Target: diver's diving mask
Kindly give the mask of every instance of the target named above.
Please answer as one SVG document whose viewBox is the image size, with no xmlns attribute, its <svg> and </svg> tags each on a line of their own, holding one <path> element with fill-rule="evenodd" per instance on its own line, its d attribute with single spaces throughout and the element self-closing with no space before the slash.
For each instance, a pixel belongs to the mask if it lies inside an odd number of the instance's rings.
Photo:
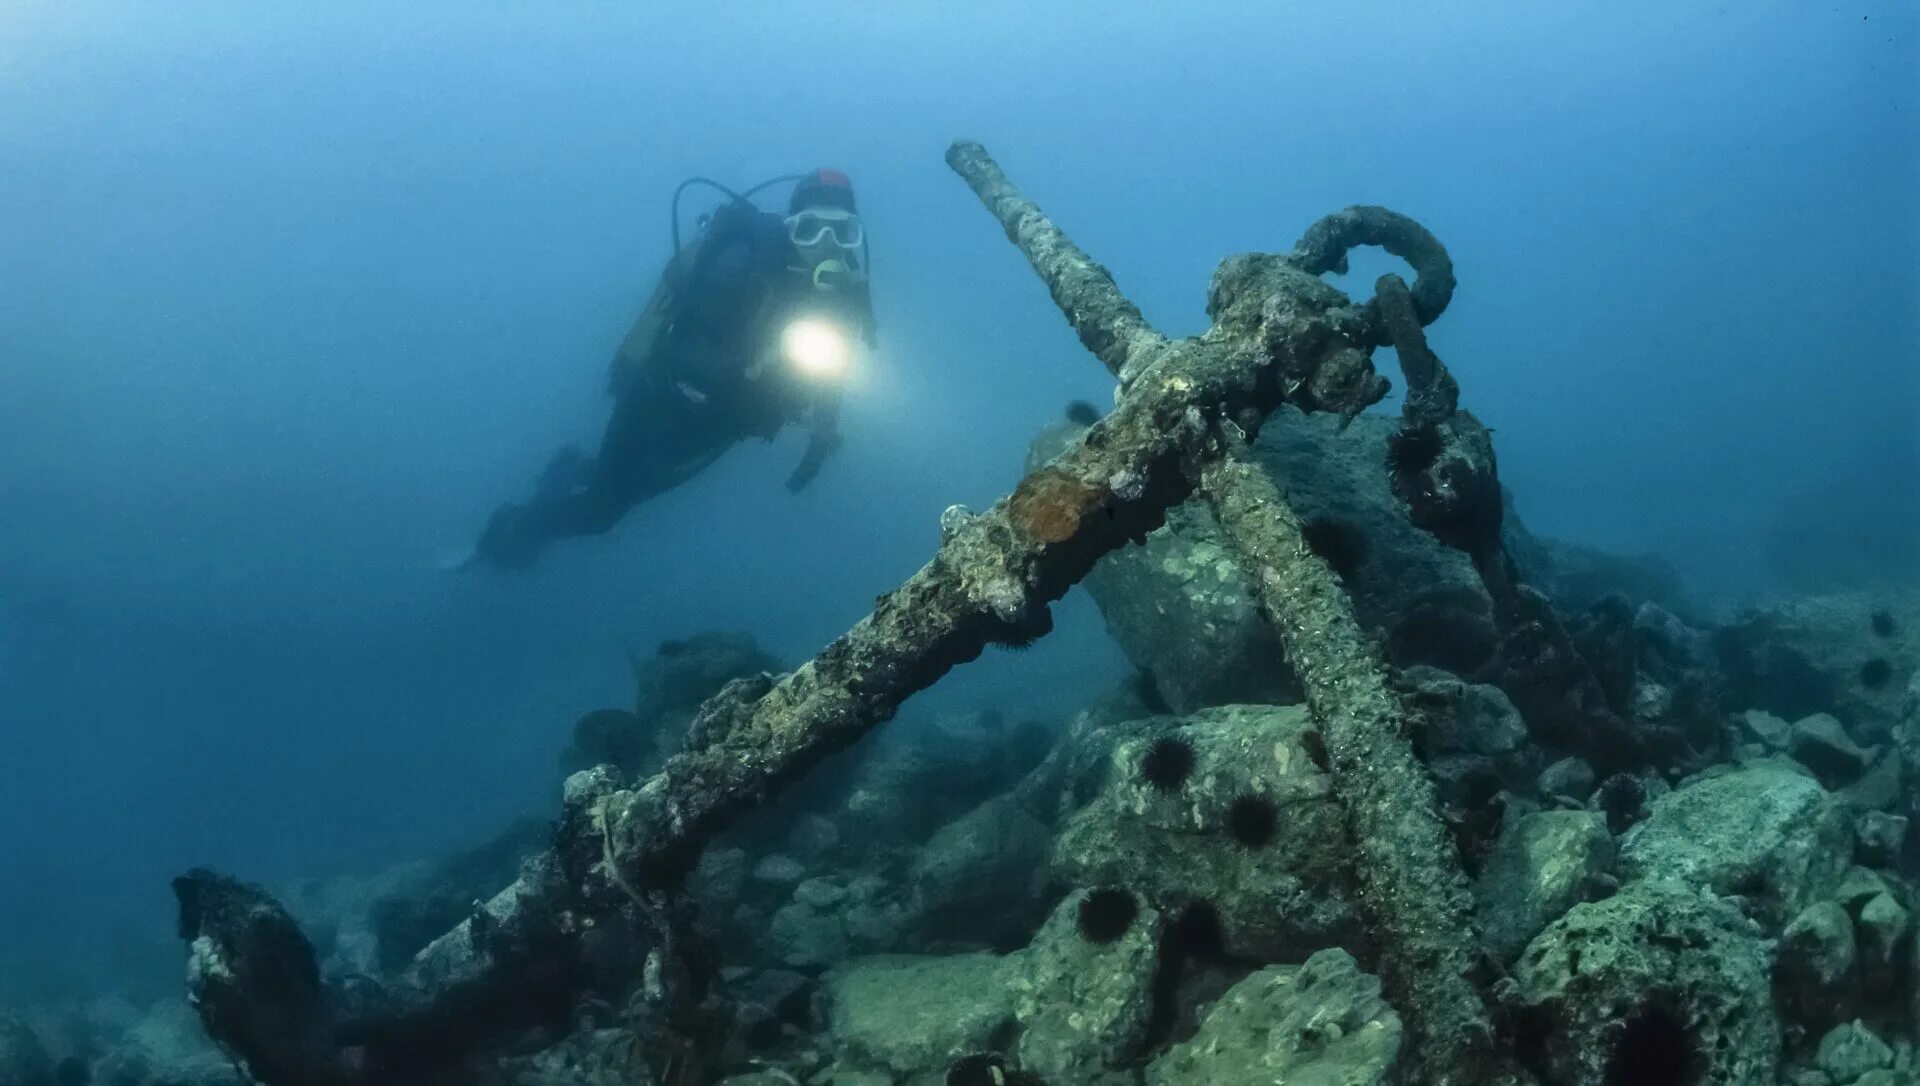
<svg viewBox="0 0 1920 1086">
<path fill-rule="evenodd" d="M 789 239 L 798 248 L 805 251 L 831 246 L 848 250 L 859 249 L 864 243 L 864 228 L 859 216 L 849 211 L 825 208 L 806 208 L 784 219 Z"/>
</svg>

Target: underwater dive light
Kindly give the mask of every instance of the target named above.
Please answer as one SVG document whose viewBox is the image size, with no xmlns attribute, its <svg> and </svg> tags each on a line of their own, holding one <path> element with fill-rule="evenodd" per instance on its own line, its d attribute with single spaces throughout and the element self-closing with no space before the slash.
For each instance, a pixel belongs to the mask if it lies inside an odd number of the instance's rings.
<svg viewBox="0 0 1920 1086">
<path fill-rule="evenodd" d="M 807 376 L 823 380 L 836 379 L 844 375 L 850 365 L 851 345 L 844 331 L 832 322 L 812 317 L 805 317 L 793 321 L 786 326 L 781 335 L 782 353 L 793 366 Z"/>
</svg>

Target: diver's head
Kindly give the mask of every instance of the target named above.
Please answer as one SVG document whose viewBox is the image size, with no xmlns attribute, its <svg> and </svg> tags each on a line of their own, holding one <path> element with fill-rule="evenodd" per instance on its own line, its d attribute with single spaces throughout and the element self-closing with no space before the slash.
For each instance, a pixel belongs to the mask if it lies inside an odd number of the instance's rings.
<svg viewBox="0 0 1920 1086">
<path fill-rule="evenodd" d="M 788 236 L 800 258 L 801 267 L 811 273 L 816 288 L 838 289 L 863 283 L 867 273 L 864 226 L 858 214 L 850 181 L 841 171 L 822 168 L 804 175 L 794 188 L 785 222 Z"/>
</svg>

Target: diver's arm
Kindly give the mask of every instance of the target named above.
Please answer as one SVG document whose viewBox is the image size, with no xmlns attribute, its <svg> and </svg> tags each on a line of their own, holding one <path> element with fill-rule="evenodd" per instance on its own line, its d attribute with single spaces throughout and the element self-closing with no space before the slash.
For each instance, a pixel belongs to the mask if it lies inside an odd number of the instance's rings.
<svg viewBox="0 0 1920 1086">
<path fill-rule="evenodd" d="M 800 462 L 788 478 L 786 485 L 789 492 L 797 493 L 810 483 L 830 456 L 837 452 L 843 443 L 837 429 L 840 396 L 837 391 L 814 404 L 808 442 Z"/>
</svg>

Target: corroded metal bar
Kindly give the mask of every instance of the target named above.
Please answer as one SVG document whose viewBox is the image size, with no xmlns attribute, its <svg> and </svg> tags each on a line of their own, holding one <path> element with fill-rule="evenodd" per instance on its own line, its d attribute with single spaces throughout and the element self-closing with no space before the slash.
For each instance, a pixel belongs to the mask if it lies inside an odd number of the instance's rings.
<svg viewBox="0 0 1920 1086">
<path fill-rule="evenodd" d="M 1329 765 L 1355 850 L 1362 908 L 1380 933 L 1388 988 L 1410 1031 L 1410 1043 L 1428 1082 L 1460 1085 L 1517 1081 L 1496 1050 L 1485 998 L 1475 980 L 1484 972 L 1471 920 L 1471 898 L 1452 843 L 1440 818 L 1432 782 L 1407 741 L 1402 705 L 1337 579 L 1306 545 L 1297 518 L 1266 474 L 1235 455 L 1209 465 L 1200 487 L 1253 584 L 1256 600 L 1276 631 L 1324 739 Z"/>
<path fill-rule="evenodd" d="M 1424 1078 L 1448 1086 L 1519 1080 L 1495 1045 L 1485 997 L 1474 981 L 1478 957 L 1466 881 L 1440 819 L 1432 784 L 1408 742 L 1403 711 L 1336 575 L 1305 546 L 1297 519 L 1269 478 L 1237 456 L 1229 439 L 1203 448 L 1194 463 L 1200 487 L 1252 579 L 1261 609 L 1275 627 L 1327 742 L 1330 767 L 1358 855 L 1363 908 L 1381 935 L 1389 989 L 1410 1030 L 1414 1055 Z M 1104 344 L 1114 353 L 1101 359 L 1116 373 L 1133 370 L 1143 355 L 1156 355 L 1150 366 L 1174 374 L 1208 372 L 1237 357 L 1296 354 L 1299 344 L 1318 344 L 1322 359 L 1362 351 L 1364 343 L 1342 342 L 1333 307 L 1300 311 L 1278 302 L 1290 293 L 1284 268 L 1229 262 L 1215 276 L 1212 331 L 1164 350 L 1105 273 L 1012 186 L 979 144 L 957 143 L 947 158 L 1006 229 L 1087 345 Z M 1415 262 L 1427 289 L 1413 295 L 1429 321 L 1444 308 L 1453 290 L 1451 263 L 1437 240 L 1411 220 L 1383 208 L 1359 208 L 1330 216 L 1310 229 L 1288 264 L 1314 274 L 1344 262 L 1347 249 L 1361 243 L 1381 244 Z M 1374 336 L 1379 314 L 1371 308 L 1346 334 Z M 1098 326 L 1104 314 L 1121 314 L 1124 322 L 1106 330 Z M 1123 409 L 1135 393 L 1155 385 L 1143 379 L 1120 399 Z M 1252 272 L 1261 290 L 1231 281 Z M 1248 295 L 1261 299 L 1259 306 L 1229 304 Z M 1276 339 L 1291 346 L 1274 352 Z"/>
<path fill-rule="evenodd" d="M 1088 256 L 1013 186 L 979 143 L 959 140 L 950 146 L 945 160 L 969 185 L 1033 265 L 1085 346 L 1117 376 L 1144 352 L 1166 345 L 1165 339 L 1150 326 L 1136 306 L 1121 292 L 1108 270 Z"/>
</svg>

